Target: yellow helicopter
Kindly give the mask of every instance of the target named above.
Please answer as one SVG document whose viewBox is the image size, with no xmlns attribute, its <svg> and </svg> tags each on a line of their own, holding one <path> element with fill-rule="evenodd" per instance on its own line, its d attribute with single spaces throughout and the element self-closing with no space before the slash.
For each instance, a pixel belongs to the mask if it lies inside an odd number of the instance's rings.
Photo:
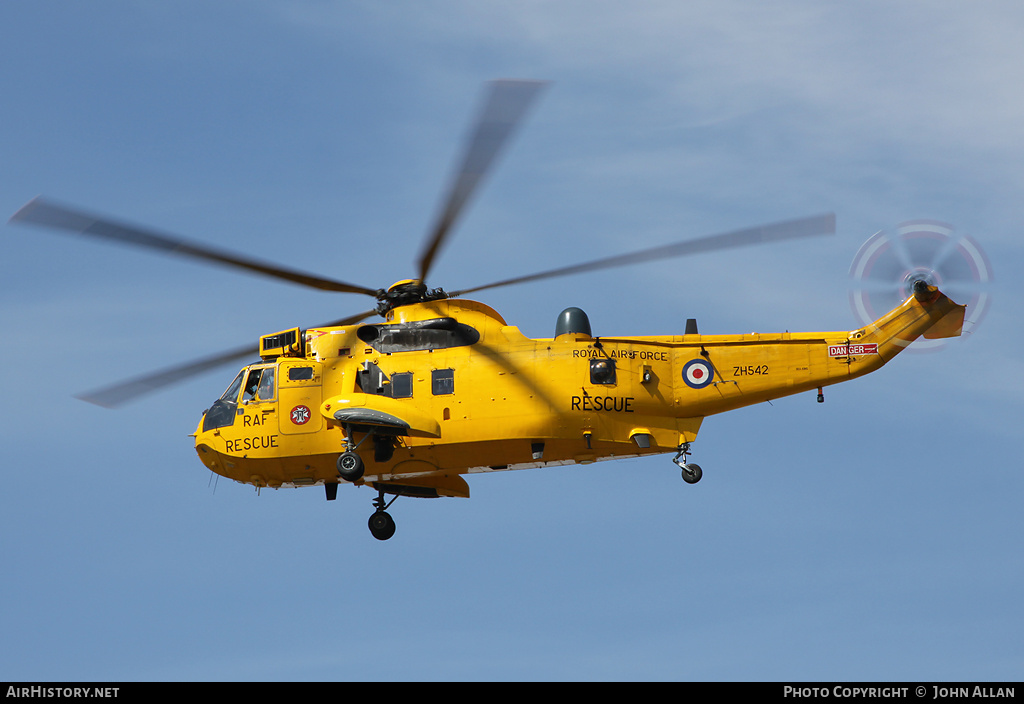
<svg viewBox="0 0 1024 704">
<path fill-rule="evenodd" d="M 224 393 L 205 411 L 194 434 L 197 456 L 212 472 L 261 489 L 324 485 L 327 500 L 335 500 L 339 484 L 367 485 L 377 491 L 369 526 L 372 536 L 383 541 L 395 534 L 395 522 L 386 511 L 397 497 L 469 497 L 465 474 L 555 466 L 670 453 L 688 484 L 701 480 L 702 467 L 687 460 L 704 417 L 812 389 L 823 402 L 823 388 L 876 370 L 917 339 L 959 336 L 966 311 L 924 280 L 914 281 L 907 301 L 869 325 L 852 331 L 702 336 L 691 319 L 681 334 L 641 337 L 595 336 L 584 311 L 572 307 L 560 313 L 551 338 L 530 339 L 487 305 L 462 297 L 485 289 L 714 250 L 835 233 L 835 216 L 823 215 L 705 237 L 450 292 L 426 286 L 429 271 L 459 214 L 545 84 L 532 81 L 498 81 L 491 83 L 440 216 L 418 261 L 419 275 L 384 289 L 371 289 L 289 269 L 88 214 L 37 197 L 11 219 L 235 267 L 322 290 L 361 294 L 376 298 L 375 308 L 318 327 L 289 329 L 260 337 L 258 349 L 249 345 L 97 391 L 81 398 L 105 406 L 115 406 L 190 376 L 246 358 L 260 358 L 239 371 Z M 378 313 L 383 322 L 362 322 Z"/>
</svg>

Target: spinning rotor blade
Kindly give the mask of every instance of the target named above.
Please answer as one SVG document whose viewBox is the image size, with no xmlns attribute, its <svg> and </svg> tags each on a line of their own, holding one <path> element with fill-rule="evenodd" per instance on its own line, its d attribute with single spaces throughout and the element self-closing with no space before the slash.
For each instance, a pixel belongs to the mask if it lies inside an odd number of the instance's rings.
<svg viewBox="0 0 1024 704">
<path fill-rule="evenodd" d="M 861 324 L 868 324 L 912 295 L 915 283 L 921 280 L 938 287 L 946 294 L 968 305 L 961 331 L 966 334 L 973 333 L 985 316 L 991 299 L 994 276 L 989 259 L 979 244 L 969 235 L 957 232 L 952 225 L 933 220 L 912 220 L 901 224 L 892 230 L 881 230 L 866 240 L 854 257 L 849 274 L 851 279 L 850 300 L 852 311 Z M 936 350 L 948 344 L 948 338 L 917 340 L 909 350 L 918 352 Z"/>
<path fill-rule="evenodd" d="M 106 408 L 114 408 L 137 398 L 217 367 L 248 357 L 256 357 L 260 354 L 258 345 L 248 345 L 244 347 L 232 350 L 153 373 L 80 395 L 75 398 Z"/>
<path fill-rule="evenodd" d="M 117 223 L 36 198 L 19 210 L 9 221 L 50 227 L 73 233 L 135 245 L 189 258 L 198 259 L 238 268 L 318 289 L 328 291 L 354 293 L 376 296 L 378 291 L 285 268 L 274 264 L 261 261 L 135 227 Z"/>
<path fill-rule="evenodd" d="M 378 312 L 374 309 L 350 316 L 324 324 L 311 327 L 315 328 L 313 329 L 335 327 L 341 327 L 359 322 L 376 314 Z"/>
<path fill-rule="evenodd" d="M 603 269 L 630 265 L 655 260 L 678 257 L 724 249 L 806 237 L 835 234 L 835 214 L 829 214 L 788 221 L 704 237 L 652 248 L 628 254 L 609 257 L 589 262 L 518 277 L 462 290 L 451 292 L 450 296 L 455 297 L 488 289 Z"/>
<path fill-rule="evenodd" d="M 489 91 L 468 143 L 459 169 L 456 173 L 439 219 L 430 234 L 419 262 L 419 281 L 425 281 L 435 257 L 464 207 L 536 97 L 546 83 L 537 81 L 509 80 L 500 80 L 489 83 Z"/>
<path fill-rule="evenodd" d="M 246 345 L 246 346 L 223 352 L 169 368 L 77 396 L 80 400 L 111 409 L 143 396 L 210 370 L 242 359 L 259 357 L 259 345 Z M 315 327 L 338 327 L 358 322 L 375 314 L 376 310 L 365 312 Z"/>
</svg>

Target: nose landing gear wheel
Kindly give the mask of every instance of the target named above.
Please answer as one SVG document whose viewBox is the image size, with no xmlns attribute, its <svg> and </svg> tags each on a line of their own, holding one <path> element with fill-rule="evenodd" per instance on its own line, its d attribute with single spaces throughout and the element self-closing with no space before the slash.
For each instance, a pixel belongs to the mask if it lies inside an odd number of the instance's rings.
<svg viewBox="0 0 1024 704">
<path fill-rule="evenodd" d="M 374 538 L 382 541 L 390 538 L 394 535 L 396 528 L 395 522 L 385 510 L 398 498 L 397 494 L 390 503 L 385 501 L 384 492 L 383 488 L 378 488 L 378 497 L 372 502 L 376 510 L 370 517 L 368 521 L 368 526 L 370 531 Z"/>
<path fill-rule="evenodd" d="M 372 514 L 368 521 L 368 526 L 373 537 L 379 540 L 387 540 L 393 536 L 396 529 L 396 525 L 392 517 L 381 509 Z"/>
</svg>

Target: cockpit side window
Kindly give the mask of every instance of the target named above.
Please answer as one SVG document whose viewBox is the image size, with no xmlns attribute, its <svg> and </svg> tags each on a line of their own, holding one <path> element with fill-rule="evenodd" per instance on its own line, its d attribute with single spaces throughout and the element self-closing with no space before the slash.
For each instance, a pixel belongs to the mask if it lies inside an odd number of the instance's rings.
<svg viewBox="0 0 1024 704">
<path fill-rule="evenodd" d="M 235 420 L 239 393 L 248 370 L 243 369 L 236 377 L 219 399 L 205 412 L 203 420 L 203 432 L 233 425 Z"/>
<path fill-rule="evenodd" d="M 257 399 L 261 401 L 273 400 L 274 396 L 275 367 L 269 367 L 264 369 L 259 384 L 257 392 Z"/>
<path fill-rule="evenodd" d="M 250 370 L 247 378 L 241 399 L 243 403 L 249 402 L 255 398 L 262 374 L 264 369 L 260 368 Z"/>
<path fill-rule="evenodd" d="M 242 412 L 237 408 L 239 403 L 270 401 L 275 398 L 275 366 L 265 366 L 257 368 L 245 368 L 235 378 L 223 394 L 205 413 L 203 423 L 203 430 L 206 431 L 233 425 L 237 414 Z"/>
<path fill-rule="evenodd" d="M 244 376 L 246 372 L 243 369 L 235 378 L 220 398 L 222 400 L 232 402 L 237 402 L 239 390 L 240 390 Z"/>
</svg>

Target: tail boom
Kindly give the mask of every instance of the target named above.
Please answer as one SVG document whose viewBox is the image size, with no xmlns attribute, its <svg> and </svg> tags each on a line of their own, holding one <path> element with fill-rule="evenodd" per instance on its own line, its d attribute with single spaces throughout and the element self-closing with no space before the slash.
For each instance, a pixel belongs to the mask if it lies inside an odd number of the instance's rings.
<svg viewBox="0 0 1024 704">
<path fill-rule="evenodd" d="M 935 339 L 961 336 L 967 306 L 956 304 L 937 288 L 918 281 L 914 288 L 914 294 L 901 305 L 864 328 L 849 333 L 852 341 L 877 345 L 879 355 L 886 363 L 918 338 Z"/>
<path fill-rule="evenodd" d="M 681 417 L 706 416 L 811 390 L 853 379 L 879 369 L 921 336 L 931 339 L 961 335 L 966 306 L 956 304 L 936 288 L 922 284 L 905 302 L 869 325 L 854 331 L 791 333 L 769 335 L 685 336 L 686 343 L 675 360 L 678 365 L 683 365 L 698 354 L 713 368 L 715 381 L 697 390 L 682 384 L 677 385 L 676 395 Z"/>
</svg>

